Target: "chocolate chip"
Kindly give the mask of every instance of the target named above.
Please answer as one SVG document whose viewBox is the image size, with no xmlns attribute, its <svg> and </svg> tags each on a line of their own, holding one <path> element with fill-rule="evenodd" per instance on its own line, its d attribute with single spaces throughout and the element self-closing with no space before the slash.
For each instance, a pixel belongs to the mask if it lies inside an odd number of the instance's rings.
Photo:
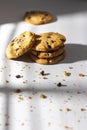
<svg viewBox="0 0 87 130">
<path fill-rule="evenodd" d="M 51 49 L 51 45 L 48 44 L 50 43 L 46 42 L 49 49 Z"/>
<path fill-rule="evenodd" d="M 16 49 L 14 50 L 17 51 L 20 49 L 18 48 Z"/>
<path fill-rule="evenodd" d="M 51 48 L 51 47 L 48 43 L 47 45 L 50 50 Z"/>
<path fill-rule="evenodd" d="M 14 45 L 13 41 L 14 43 L 14 39 L 11 44 L 12 47 Z"/>
<path fill-rule="evenodd" d="M 49 36 L 48 34 L 47 38 L 51 38 L 50 34 Z"/>
<path fill-rule="evenodd" d="M 65 42 L 65 39 L 59 39 L 63 42 Z"/>
<path fill-rule="evenodd" d="M 51 40 L 52 43 L 56 42 L 52 40 Z"/>
<path fill-rule="evenodd" d="M 22 36 L 25 37 L 25 35 Z"/>
</svg>

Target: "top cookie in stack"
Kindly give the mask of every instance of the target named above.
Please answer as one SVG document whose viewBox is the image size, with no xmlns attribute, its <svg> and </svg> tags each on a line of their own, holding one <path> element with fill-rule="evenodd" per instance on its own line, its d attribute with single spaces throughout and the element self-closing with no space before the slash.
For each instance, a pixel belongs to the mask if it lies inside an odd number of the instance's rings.
<svg viewBox="0 0 87 130">
<path fill-rule="evenodd" d="M 63 34 L 52 32 L 46 32 L 48 33 L 44 33 L 36 35 L 35 42 L 30 51 L 30 57 L 36 62 L 42 64 L 54 64 L 59 62 L 60 61 L 64 59 L 65 55 L 64 43 L 66 40 L 65 36 L 61 35 Z"/>
<path fill-rule="evenodd" d="M 48 33 L 43 33 L 36 35 L 35 42 L 36 43 L 32 46 L 32 50 L 41 51 L 46 51 L 55 50 L 59 48 L 60 47 L 64 46 L 64 42 L 66 41 L 65 35 L 64 37 L 62 34 L 54 32 L 46 32 Z"/>
</svg>

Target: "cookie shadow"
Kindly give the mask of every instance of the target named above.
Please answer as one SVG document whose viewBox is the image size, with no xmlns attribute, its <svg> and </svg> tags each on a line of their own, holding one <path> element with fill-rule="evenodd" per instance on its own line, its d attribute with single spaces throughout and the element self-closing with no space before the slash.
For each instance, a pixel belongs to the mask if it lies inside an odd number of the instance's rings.
<svg viewBox="0 0 87 130">
<path fill-rule="evenodd" d="M 87 45 L 78 44 L 74 43 L 69 43 L 65 45 L 66 54 L 66 58 L 61 62 L 64 63 L 71 63 L 80 61 L 84 61 L 87 60 Z"/>
<path fill-rule="evenodd" d="M 74 43 L 68 43 L 65 45 L 66 55 L 66 56 L 64 60 L 60 62 L 63 63 L 72 63 L 82 61 L 86 61 L 87 59 L 87 45 L 78 44 Z M 30 57 L 28 52 L 24 54 L 15 60 L 29 63 L 33 63 L 34 62 Z"/>
<path fill-rule="evenodd" d="M 33 61 L 30 57 L 28 52 L 24 54 L 16 59 L 13 60 L 23 62 L 29 63 L 33 63 Z"/>
</svg>

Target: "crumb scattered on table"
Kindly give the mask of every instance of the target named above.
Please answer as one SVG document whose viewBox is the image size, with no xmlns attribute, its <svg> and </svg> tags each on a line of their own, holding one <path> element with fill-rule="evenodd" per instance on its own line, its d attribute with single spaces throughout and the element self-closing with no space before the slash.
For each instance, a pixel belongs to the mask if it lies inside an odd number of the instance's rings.
<svg viewBox="0 0 87 130">
<path fill-rule="evenodd" d="M 68 112 L 72 110 L 70 108 L 66 108 L 67 113 Z"/>
<path fill-rule="evenodd" d="M 64 110 L 60 108 L 59 111 L 63 111 Z"/>
<path fill-rule="evenodd" d="M 73 69 L 74 68 L 70 66 L 69 69 Z"/>
<path fill-rule="evenodd" d="M 42 99 L 47 98 L 47 96 L 43 94 L 40 94 L 40 98 L 44 98 Z"/>
<path fill-rule="evenodd" d="M 9 83 L 9 81 L 7 80 L 4 82 Z"/>
<path fill-rule="evenodd" d="M 86 109 L 85 108 L 81 108 L 81 111 L 85 111 Z"/>
<path fill-rule="evenodd" d="M 79 73 L 79 77 L 84 77 L 85 75 L 83 73 Z"/>
<path fill-rule="evenodd" d="M 45 71 L 43 69 L 40 73 L 40 75 L 45 76 L 51 74 L 49 73 L 45 73 Z"/>
<path fill-rule="evenodd" d="M 14 76 L 17 78 L 22 78 L 24 76 L 18 75 Z"/>
<path fill-rule="evenodd" d="M 72 130 L 73 128 L 69 126 L 65 125 L 67 126 L 64 126 L 65 129 L 69 129 Z"/>
<path fill-rule="evenodd" d="M 21 91 L 21 89 L 14 89 L 14 93 L 20 93 Z"/>
<path fill-rule="evenodd" d="M 5 124 L 5 126 L 9 126 L 10 125 L 7 121 Z"/>
<path fill-rule="evenodd" d="M 28 96 L 28 99 L 32 99 L 32 97 L 30 96 Z"/>
<path fill-rule="evenodd" d="M 69 72 L 64 71 L 64 76 L 70 76 L 72 74 Z"/>
<path fill-rule="evenodd" d="M 68 85 L 65 85 L 60 82 L 56 85 L 59 87 L 66 86 Z"/>
</svg>

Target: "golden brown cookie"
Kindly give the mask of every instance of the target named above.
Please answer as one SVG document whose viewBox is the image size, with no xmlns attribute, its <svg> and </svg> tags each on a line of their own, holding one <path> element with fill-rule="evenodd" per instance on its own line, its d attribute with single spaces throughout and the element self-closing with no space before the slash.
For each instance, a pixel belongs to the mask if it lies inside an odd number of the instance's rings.
<svg viewBox="0 0 87 130">
<path fill-rule="evenodd" d="M 38 57 L 39 58 L 52 58 L 57 56 L 63 53 L 64 51 L 64 47 L 60 47 L 59 49 L 52 51 L 54 50 L 46 52 L 39 51 L 31 50 L 30 53 Z"/>
<path fill-rule="evenodd" d="M 25 13 L 24 17 L 24 21 L 28 23 L 30 23 L 36 25 L 45 24 L 51 22 L 53 18 L 52 14 L 46 11 L 39 11 L 35 10 L 37 11 L 33 10 L 35 11 L 30 11 Z"/>
<path fill-rule="evenodd" d="M 42 33 L 36 36 L 36 40 L 34 46 L 33 44 L 32 50 L 41 51 L 46 51 L 55 50 L 62 46 L 64 46 L 64 43 L 66 40 L 65 36 L 59 33 L 53 32 L 48 32 L 46 33 Z"/>
<path fill-rule="evenodd" d="M 22 33 L 15 38 L 13 38 L 15 39 L 11 41 L 8 45 L 6 49 L 6 54 L 7 58 L 17 58 L 22 55 L 30 49 L 31 49 L 32 45 L 33 46 L 35 39 L 35 34 L 31 32 L 24 32 Z"/>
<path fill-rule="evenodd" d="M 30 57 L 34 62 L 45 65 L 49 65 L 58 63 L 64 59 L 66 54 L 65 50 L 62 54 L 53 58 L 47 58 L 49 59 L 43 58 L 39 58 L 32 54 L 30 54 Z"/>
</svg>

